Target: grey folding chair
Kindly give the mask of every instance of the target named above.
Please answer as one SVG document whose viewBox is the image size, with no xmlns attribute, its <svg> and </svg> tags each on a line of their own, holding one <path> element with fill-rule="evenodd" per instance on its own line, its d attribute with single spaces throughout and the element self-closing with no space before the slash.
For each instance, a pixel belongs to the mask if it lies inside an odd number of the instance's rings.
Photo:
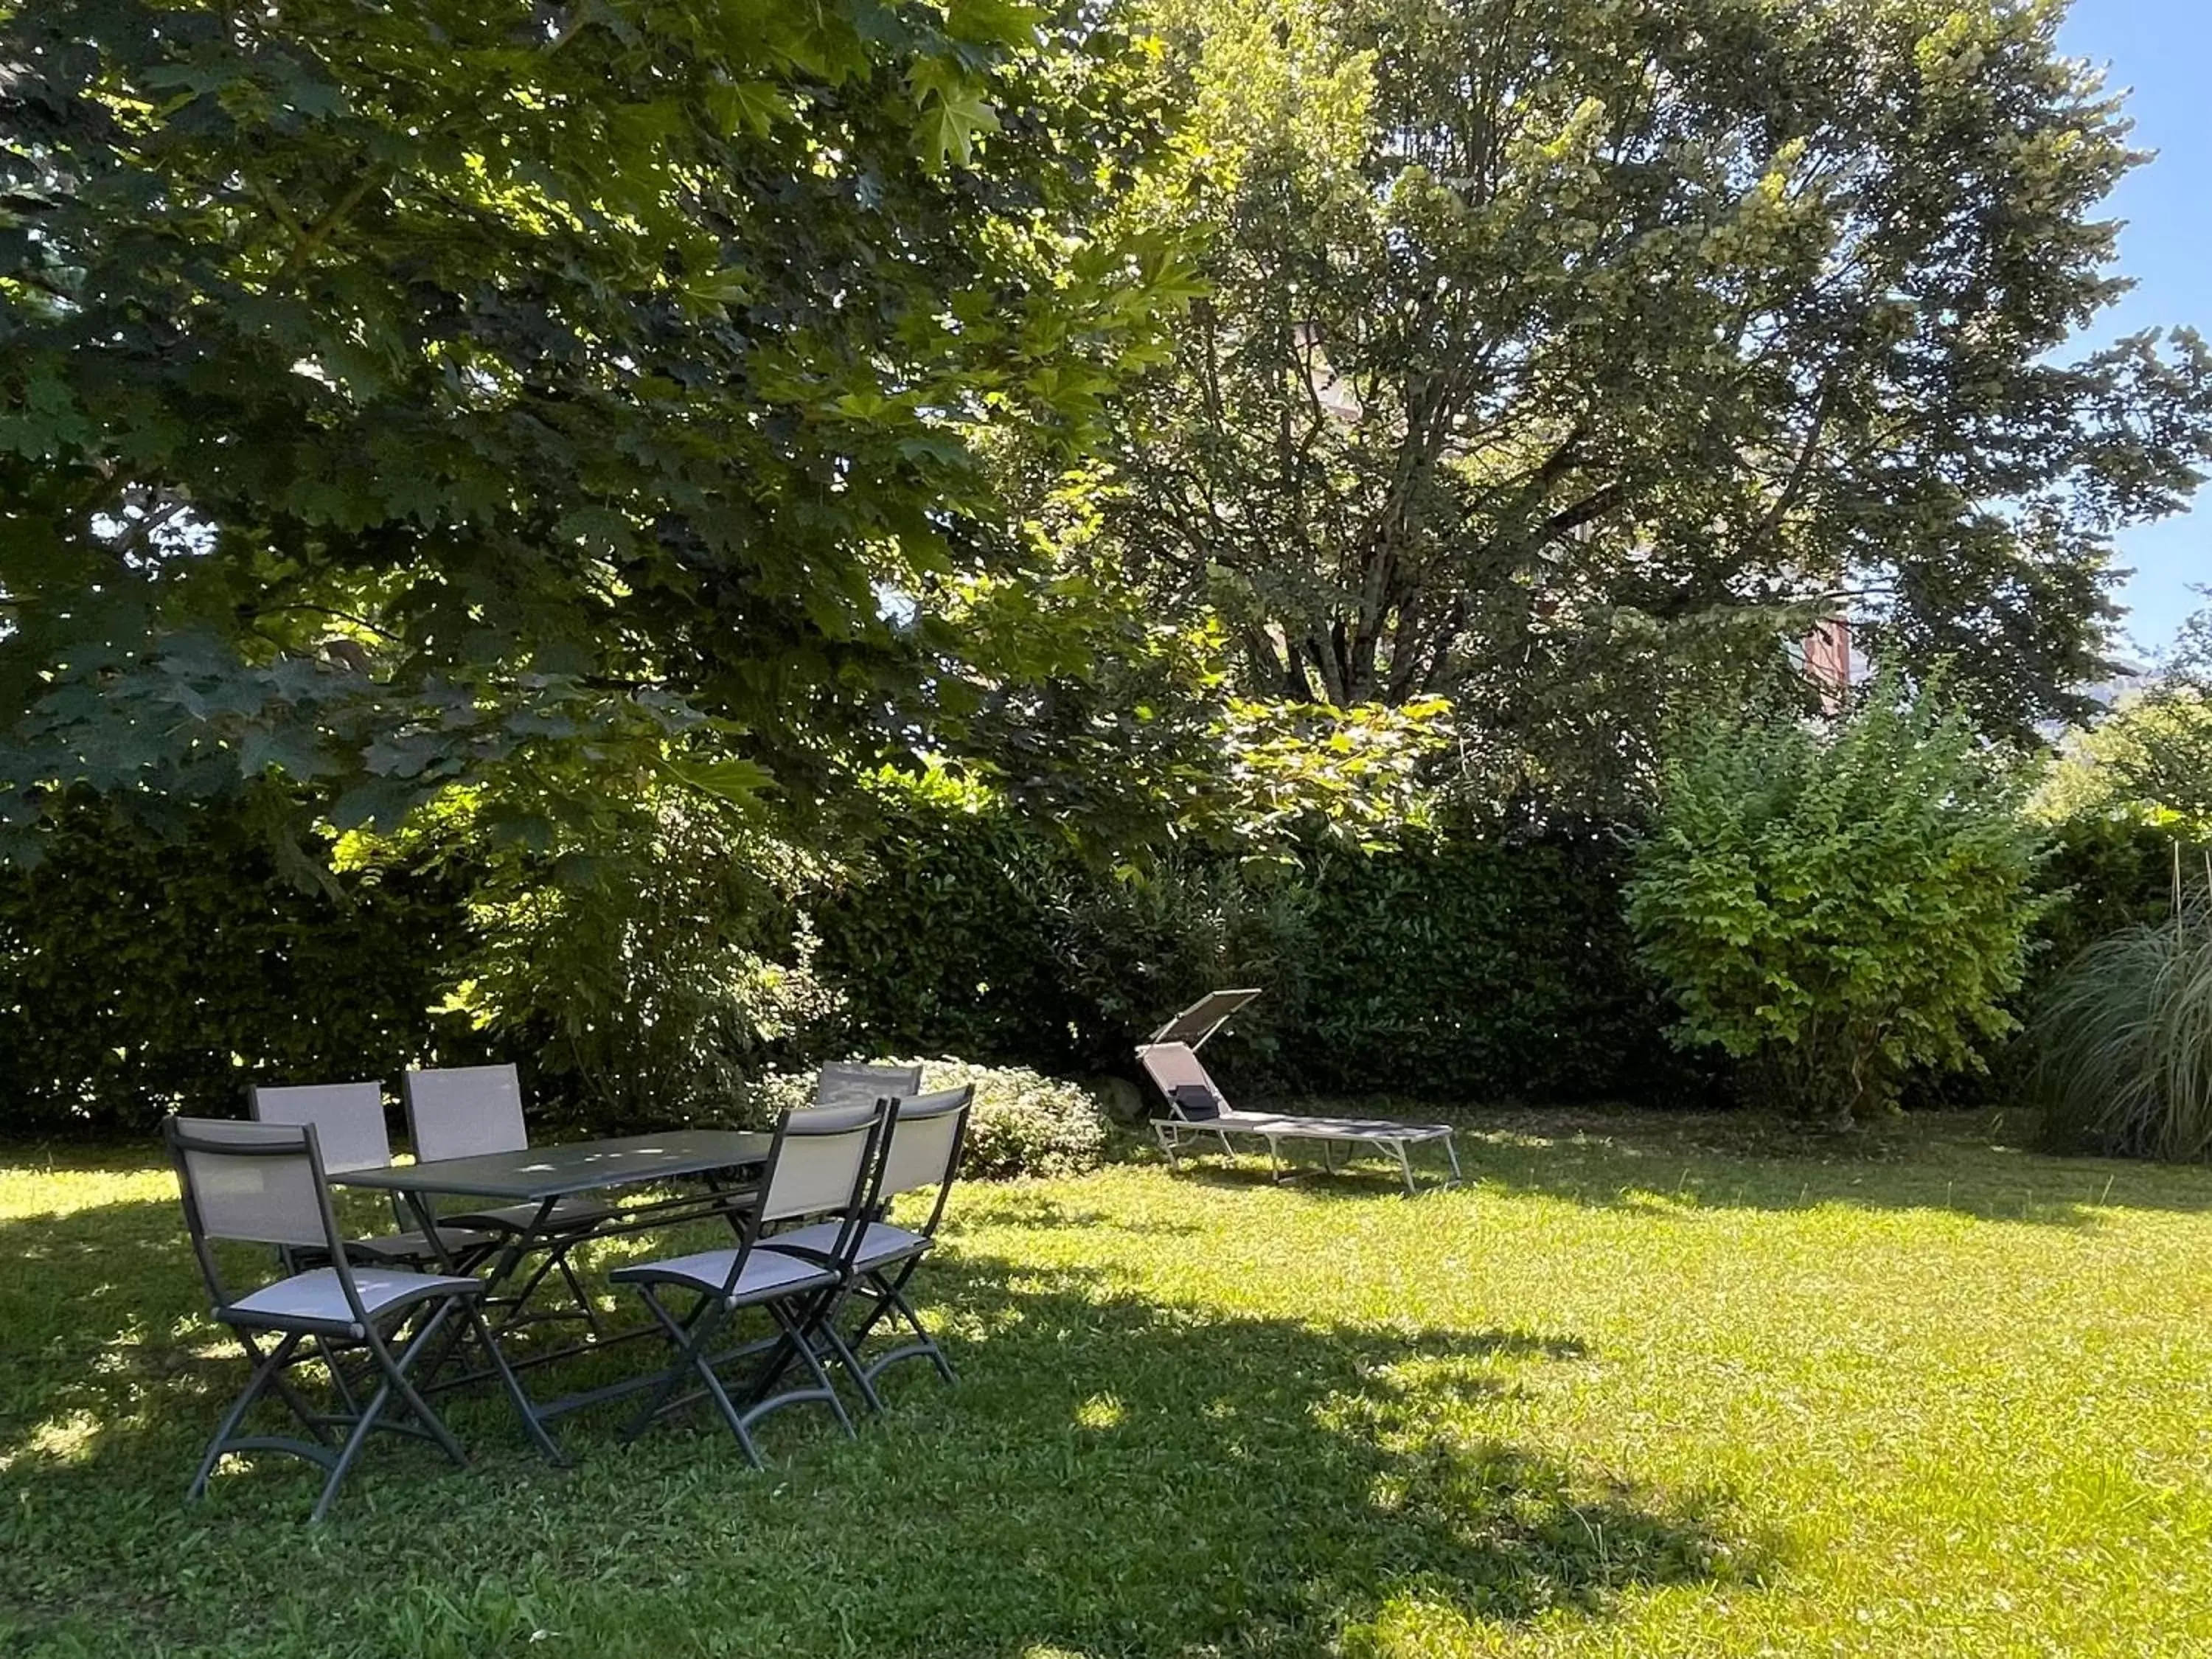
<svg viewBox="0 0 2212 1659">
<path fill-rule="evenodd" d="M 839 1267 L 786 1253 L 763 1231 L 776 1223 L 835 1212 L 846 1255 L 866 1222 L 864 1202 L 887 1109 L 863 1107 L 786 1112 L 777 1126 L 762 1179 L 759 1200 L 743 1218 L 735 1246 L 619 1267 L 610 1275 L 615 1282 L 635 1285 L 674 1351 L 672 1362 L 623 1437 L 632 1440 L 657 1419 L 702 1396 L 710 1399 L 755 1467 L 763 1462 L 750 1430 L 768 1413 L 805 1401 L 822 1401 L 849 1437 L 854 1429 L 815 1347 L 822 1318 L 842 1283 Z M 777 1330 L 774 1338 L 721 1348 L 717 1346 L 739 1312 L 763 1309 Z M 740 1406 L 720 1372 L 730 1361 L 767 1353 Z M 794 1360 L 807 1370 L 812 1385 L 778 1391 L 775 1385 Z M 671 1306 L 670 1297 L 691 1299 L 688 1310 Z"/>
<path fill-rule="evenodd" d="M 459 1466 L 467 1462 L 459 1443 L 410 1380 L 409 1369 L 457 1314 L 472 1330 L 518 1406 L 521 1390 L 482 1320 L 483 1284 L 472 1278 L 353 1266 L 331 1206 L 314 1126 L 175 1118 L 166 1127 L 189 1232 L 218 1321 L 231 1329 L 252 1364 L 250 1381 L 223 1415 L 188 1490 L 187 1502 L 200 1498 L 225 1455 L 263 1450 L 301 1457 L 327 1473 L 310 1520 L 321 1520 L 372 1431 L 383 1429 L 432 1441 Z M 240 1291 L 227 1276 L 213 1246 L 222 1239 L 323 1254 L 328 1264 Z M 313 1439 L 239 1432 L 254 1404 L 271 1395 L 294 1413 Z M 317 1410 L 295 1385 L 290 1371 L 310 1357 L 325 1361 L 339 1410 Z M 367 1359 L 363 1375 L 349 1379 L 341 1359 L 356 1352 Z M 396 1403 L 411 1421 L 386 1415 Z"/>
<path fill-rule="evenodd" d="M 886 1367 L 905 1358 L 927 1358 L 947 1382 L 957 1380 L 949 1361 L 905 1296 L 907 1284 L 933 1245 L 957 1169 L 975 1091 L 971 1085 L 894 1102 L 884 1142 L 863 1208 L 867 1221 L 856 1237 L 839 1222 L 825 1221 L 773 1236 L 775 1249 L 822 1261 L 841 1269 L 841 1290 L 821 1320 L 823 1334 L 872 1410 L 883 1409 L 874 1381 Z M 905 1322 L 914 1337 L 864 1364 L 857 1352 L 879 1323 L 893 1316 Z M 896 1226 L 887 1218 L 890 1201 L 902 1194 L 933 1192 L 932 1206 L 915 1228 Z M 839 1329 L 842 1310 L 849 1301 L 860 1304 L 864 1316 L 849 1336 Z"/>
<path fill-rule="evenodd" d="M 325 1173 L 388 1167 L 392 1152 L 384 1115 L 381 1083 L 367 1081 L 345 1084 L 248 1087 L 249 1115 L 257 1122 L 314 1127 Z M 434 1240 L 418 1228 L 397 1233 L 347 1239 L 347 1254 L 356 1261 L 426 1267 L 450 1262 L 465 1272 L 489 1253 L 495 1243 L 492 1234 L 440 1224 Z"/>
<path fill-rule="evenodd" d="M 855 1106 L 871 1107 L 887 1098 L 908 1098 L 921 1092 L 923 1068 L 918 1065 L 905 1066 L 836 1062 L 823 1066 L 817 1073 L 816 1104 L 819 1109 Z"/>
<path fill-rule="evenodd" d="M 409 1070 L 403 1076 L 403 1095 L 416 1158 L 425 1162 L 526 1150 L 529 1145 L 517 1070 L 511 1063 L 475 1066 Z M 613 1212 L 588 1197 L 562 1198 L 549 1204 L 525 1203 L 453 1214 L 439 1224 L 495 1236 L 507 1252 L 490 1277 L 502 1283 L 530 1249 L 541 1248 L 546 1255 L 515 1291 L 495 1299 L 506 1306 L 501 1329 L 522 1323 L 525 1306 L 546 1277 L 557 1273 L 574 1299 L 574 1309 L 532 1314 L 538 1319 L 582 1318 L 596 1337 L 605 1334 L 599 1315 L 568 1257 L 590 1233 L 610 1219 Z"/>
</svg>

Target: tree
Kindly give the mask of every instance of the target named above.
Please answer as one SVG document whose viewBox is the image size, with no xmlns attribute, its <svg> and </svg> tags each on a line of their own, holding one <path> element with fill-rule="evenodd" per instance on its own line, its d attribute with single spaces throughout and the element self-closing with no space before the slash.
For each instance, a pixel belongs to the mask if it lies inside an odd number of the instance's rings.
<svg viewBox="0 0 2212 1659">
<path fill-rule="evenodd" d="M 1348 704 L 1449 696 L 1475 738 L 1503 744 L 1527 771 L 1581 783 L 1638 767 L 1658 711 L 1689 695 L 1741 696 L 1813 617 L 1848 608 L 1877 655 L 1917 672 L 1943 659 L 1986 730 L 2014 730 L 2073 706 L 2068 688 L 2094 675 L 2107 622 L 2111 531 L 2179 506 L 2212 438 L 2212 358 L 2194 332 L 2139 336 L 2067 362 L 2068 339 L 2123 289 L 2098 203 L 2140 156 L 2094 71 L 2057 55 L 2055 0 L 1139 0 L 1190 118 L 1169 166 L 1124 210 L 1206 237 L 1211 294 L 1137 406 L 1098 485 L 1099 557 L 1138 575 L 1166 608 L 1209 611 L 1228 629 L 1247 693 Z"/>
<path fill-rule="evenodd" d="M 2200 836 L 2212 830 L 2212 702 L 2198 685 L 2180 680 L 2125 696 L 2106 714 L 2085 728 L 2067 734 L 2039 804 L 2052 820 L 2101 815 L 2162 823 L 2182 834 Z"/>
<path fill-rule="evenodd" d="M 0 822 L 22 830 L 75 789 L 143 806 L 234 793 L 290 804 L 304 783 L 341 826 L 391 820 L 457 781 L 525 773 L 529 799 L 635 789 L 658 773 L 737 799 L 773 784 L 794 808 L 833 793 L 840 760 L 882 743 L 957 641 L 886 612 L 884 590 L 995 557 L 976 434 L 1010 423 L 1050 444 L 1081 440 L 1107 386 L 1151 352 L 1161 251 L 1085 235 L 1091 199 L 1152 143 L 1153 118 L 1128 97 L 1125 41 L 1012 0 L 553 3 L 491 8 L 430 0 L 369 8 L 314 0 L 278 9 L 58 0 L 0 12 Z"/>
</svg>

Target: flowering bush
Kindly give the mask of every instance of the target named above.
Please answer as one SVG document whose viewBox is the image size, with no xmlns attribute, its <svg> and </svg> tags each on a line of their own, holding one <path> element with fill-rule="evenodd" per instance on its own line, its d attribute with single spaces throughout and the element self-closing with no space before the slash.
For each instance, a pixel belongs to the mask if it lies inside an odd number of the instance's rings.
<svg viewBox="0 0 2212 1659">
<path fill-rule="evenodd" d="M 969 1178 L 992 1179 L 1075 1175 L 1097 1168 L 1102 1160 L 1107 1138 L 1108 1119 L 1100 1102 L 1083 1085 L 1021 1067 L 991 1067 L 955 1060 L 923 1060 L 925 1091 L 939 1091 L 973 1083 L 977 1090 L 967 1133 L 962 1173 Z M 813 1103 L 815 1082 L 812 1073 L 775 1073 L 761 1079 L 751 1095 L 756 1115 L 764 1118 Z"/>
</svg>

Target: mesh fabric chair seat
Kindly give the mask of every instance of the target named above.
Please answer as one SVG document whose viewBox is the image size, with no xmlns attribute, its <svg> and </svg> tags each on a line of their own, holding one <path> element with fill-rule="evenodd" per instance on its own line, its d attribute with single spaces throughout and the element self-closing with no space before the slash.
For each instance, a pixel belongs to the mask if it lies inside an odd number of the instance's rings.
<svg viewBox="0 0 2212 1659">
<path fill-rule="evenodd" d="M 527 1150 L 529 1143 L 517 1070 L 511 1063 L 477 1066 L 409 1070 L 403 1077 L 403 1092 L 415 1157 L 422 1163 Z M 437 1224 L 488 1233 L 515 1255 L 504 1264 L 509 1267 L 532 1244 L 545 1249 L 546 1257 L 508 1298 L 502 1328 L 520 1323 L 529 1298 L 549 1275 L 558 1273 L 571 1294 L 574 1309 L 532 1316 L 539 1318 L 582 1318 L 596 1336 L 605 1334 L 599 1313 L 569 1259 L 574 1249 L 618 1213 L 605 1205 L 581 1196 L 560 1198 L 549 1204 L 522 1203 L 471 1209 L 441 1218 Z"/>
<path fill-rule="evenodd" d="M 634 1438 L 658 1418 L 703 1397 L 710 1400 L 755 1467 L 763 1464 L 750 1427 L 768 1413 L 805 1401 L 822 1401 L 848 1436 L 854 1427 L 815 1347 L 825 1318 L 846 1279 L 848 1248 L 830 1261 L 787 1254 L 765 1231 L 776 1224 L 835 1212 L 847 1247 L 865 1221 L 862 1206 L 887 1110 L 870 1107 L 787 1111 L 777 1124 L 755 1205 L 733 1221 L 738 1235 L 735 1246 L 617 1267 L 612 1281 L 634 1285 L 673 1349 L 672 1359 L 623 1437 Z M 777 1333 L 765 1340 L 723 1346 L 723 1336 L 737 1316 L 750 1309 L 764 1311 Z M 739 1405 L 721 1373 L 732 1360 L 765 1353 Z M 806 1370 L 811 1383 L 780 1391 L 775 1385 L 793 1363 Z M 671 1306 L 670 1297 L 689 1298 L 689 1307 Z"/>
<path fill-rule="evenodd" d="M 744 1253 L 737 1246 L 616 1269 L 612 1276 L 617 1282 L 662 1282 L 679 1285 L 737 1306 L 804 1289 L 818 1289 L 836 1282 L 836 1273 L 817 1263 L 799 1259 L 769 1247 Z"/>
<path fill-rule="evenodd" d="M 410 1379 L 410 1368 L 457 1316 L 479 1340 L 516 1406 L 525 1406 L 520 1387 L 483 1322 L 483 1285 L 472 1277 L 353 1267 L 332 1207 L 314 1126 L 177 1118 L 166 1127 L 189 1232 L 217 1321 L 231 1329 L 253 1366 L 248 1383 L 222 1416 L 188 1490 L 188 1502 L 200 1498 L 225 1455 L 261 1451 L 293 1455 L 318 1465 L 327 1475 L 310 1519 L 321 1520 L 372 1433 L 381 1429 L 429 1440 L 460 1466 L 466 1455 Z M 258 1243 L 287 1252 L 320 1252 L 329 1265 L 283 1275 L 242 1291 L 234 1286 L 212 1247 L 219 1240 Z M 311 1438 L 239 1432 L 251 1410 L 266 1398 L 285 1406 Z M 292 1374 L 310 1358 L 326 1366 L 336 1408 L 319 1409 L 301 1393 Z M 348 1376 L 348 1357 L 366 1361 L 360 1376 Z"/>
<path fill-rule="evenodd" d="M 249 1114 L 256 1122 L 314 1126 L 325 1174 L 390 1166 L 391 1147 L 384 1117 L 381 1083 L 368 1081 L 347 1084 L 249 1087 Z M 362 1262 L 471 1267 L 495 1249 L 495 1241 L 484 1231 L 441 1223 L 434 1237 L 419 1229 L 346 1240 L 349 1258 Z"/>
<path fill-rule="evenodd" d="M 824 1338 L 873 1411 L 884 1408 L 875 1381 L 888 1366 L 908 1358 L 927 1358 L 947 1382 L 957 1380 L 951 1363 L 905 1295 L 907 1285 L 933 1244 L 957 1172 L 975 1091 L 972 1085 L 893 1102 L 858 1230 L 841 1221 L 823 1221 L 773 1236 L 775 1249 L 821 1262 L 840 1272 L 840 1288 L 821 1322 Z M 884 1218 L 890 1201 L 904 1194 L 933 1194 L 930 1211 L 917 1228 L 902 1227 Z M 880 1324 L 894 1319 L 904 1324 L 912 1338 L 864 1362 L 860 1352 Z M 855 1304 L 862 1316 L 849 1333 L 841 1327 L 843 1310 Z"/>
<path fill-rule="evenodd" d="M 326 1267 L 298 1272 L 247 1294 L 217 1311 L 226 1323 L 265 1328 L 305 1326 L 359 1338 L 364 1331 L 355 1305 L 357 1300 L 361 1315 L 372 1321 L 413 1302 L 481 1291 L 480 1282 L 465 1275 L 434 1275 L 403 1270 L 357 1269 L 352 1273 L 353 1294 L 350 1297 L 336 1267 Z"/>
<path fill-rule="evenodd" d="M 887 1265 L 929 1249 L 933 1242 L 929 1236 L 884 1222 L 870 1222 L 861 1231 L 852 1249 L 853 1266 L 860 1269 Z M 820 1257 L 834 1253 L 842 1232 L 842 1223 L 826 1222 L 772 1235 L 772 1243 L 776 1249 Z"/>
</svg>

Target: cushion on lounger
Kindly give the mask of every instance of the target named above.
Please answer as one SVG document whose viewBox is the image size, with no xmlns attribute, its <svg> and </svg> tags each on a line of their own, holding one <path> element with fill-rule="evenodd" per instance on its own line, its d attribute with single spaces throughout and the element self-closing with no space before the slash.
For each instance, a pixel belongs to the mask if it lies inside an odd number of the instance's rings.
<svg viewBox="0 0 2212 1659">
<path fill-rule="evenodd" d="M 1212 1091 L 1201 1085 L 1187 1084 L 1176 1086 L 1170 1092 L 1170 1097 L 1184 1118 L 1190 1120 L 1213 1119 L 1220 1115 L 1221 1103 Z"/>
</svg>

